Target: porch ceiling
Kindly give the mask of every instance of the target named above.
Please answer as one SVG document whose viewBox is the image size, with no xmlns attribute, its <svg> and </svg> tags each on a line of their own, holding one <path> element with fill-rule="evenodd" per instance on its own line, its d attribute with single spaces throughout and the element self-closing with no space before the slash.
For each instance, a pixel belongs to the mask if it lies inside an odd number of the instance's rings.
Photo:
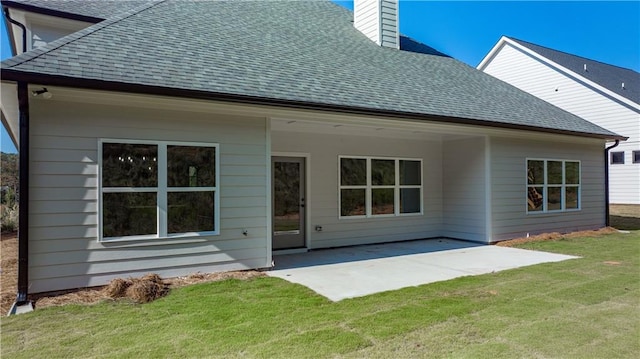
<svg viewBox="0 0 640 359">
<path fill-rule="evenodd" d="M 464 133 L 464 131 L 457 131 L 425 123 L 407 123 L 399 121 L 381 121 L 373 119 L 367 123 L 356 123 L 348 120 L 340 121 L 334 120 L 330 121 L 322 120 L 308 120 L 277 118 L 271 119 L 271 130 L 275 131 L 340 135 L 393 138 L 435 141 L 444 141 L 476 137 L 481 135 Z"/>
</svg>

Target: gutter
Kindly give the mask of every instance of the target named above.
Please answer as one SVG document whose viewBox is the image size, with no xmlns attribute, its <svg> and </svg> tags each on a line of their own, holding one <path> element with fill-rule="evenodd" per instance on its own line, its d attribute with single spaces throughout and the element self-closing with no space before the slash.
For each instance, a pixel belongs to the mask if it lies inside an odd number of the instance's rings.
<svg viewBox="0 0 640 359">
<path fill-rule="evenodd" d="M 9 59 L 0 74 L 3 80 L 21 82 L 36 83 L 44 85 L 69 87 L 150 95 L 166 96 L 247 104 L 283 107 L 294 109 L 338 112 L 350 114 L 413 120 L 488 127 L 530 131 L 595 138 L 607 140 L 626 140 L 628 137 L 612 134 L 585 133 L 577 131 L 546 128 L 519 124 L 504 123 L 467 118 L 387 110 L 379 110 L 360 107 L 290 100 L 205 91 L 201 90 L 192 90 L 140 84 L 136 84 L 92 79 L 82 79 L 59 75 L 52 75 L 17 71 L 8 67 L 13 65 Z"/>
<path fill-rule="evenodd" d="M 9 8 L 5 7 L 4 8 L 4 14 L 6 19 L 11 23 L 21 28 L 22 32 L 22 52 L 26 52 L 27 50 L 27 33 L 25 25 L 24 25 L 17 21 L 11 18 L 9 14 Z M 15 56 L 17 53 L 17 49 L 15 48 L 15 44 L 13 44 L 13 41 L 10 41 L 12 45 L 13 55 Z M 11 30 L 9 25 L 7 25 L 8 30 Z M 13 34 L 13 32 L 11 31 L 7 31 L 11 34 Z"/>
<path fill-rule="evenodd" d="M 605 223 L 606 227 L 610 226 L 609 191 L 609 151 L 619 145 L 620 140 L 616 139 L 614 144 L 608 147 L 606 147 L 604 153 L 605 165 L 604 170 L 605 168 Z"/>
<path fill-rule="evenodd" d="M 18 249 L 18 268 L 17 297 L 8 314 L 11 315 L 24 313 L 33 311 L 33 303 L 28 300 L 28 238 L 29 188 L 29 95 L 27 82 L 17 82 L 17 94 L 19 106 L 19 123 L 20 131 L 19 135 L 20 139 L 19 146 L 19 186 L 20 190 L 18 202 L 19 208 Z"/>
<path fill-rule="evenodd" d="M 94 23 L 97 23 L 104 20 L 103 18 L 73 13 L 51 9 L 45 7 L 41 7 L 27 4 L 21 2 L 17 2 L 9 0 L 3 0 L 3 5 L 6 7 L 14 8 L 16 9 L 39 14 L 79 21 Z"/>
</svg>

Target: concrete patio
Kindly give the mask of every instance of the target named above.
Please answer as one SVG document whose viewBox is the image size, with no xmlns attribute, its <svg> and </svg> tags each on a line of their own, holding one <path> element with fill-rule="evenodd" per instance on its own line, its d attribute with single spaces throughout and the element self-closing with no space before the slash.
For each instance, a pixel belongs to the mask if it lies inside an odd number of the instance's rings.
<svg viewBox="0 0 640 359">
<path fill-rule="evenodd" d="M 537 264 L 580 258 L 573 256 L 480 244 L 448 239 L 430 239 L 382 244 L 316 250 L 305 253 L 274 256 L 274 268 L 266 274 L 306 286 L 333 301 L 362 296 L 466 276 L 483 274 Z"/>
</svg>

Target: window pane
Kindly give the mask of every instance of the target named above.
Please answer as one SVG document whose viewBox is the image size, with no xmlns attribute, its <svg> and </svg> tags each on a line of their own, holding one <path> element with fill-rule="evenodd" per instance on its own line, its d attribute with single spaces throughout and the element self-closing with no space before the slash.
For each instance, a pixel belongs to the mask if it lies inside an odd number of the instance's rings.
<svg viewBox="0 0 640 359">
<path fill-rule="evenodd" d="M 421 185 L 421 170 L 420 161 L 415 161 L 399 160 L 400 181 L 400 185 Z"/>
<path fill-rule="evenodd" d="M 366 214 L 365 207 L 365 189 L 341 189 L 341 216 L 363 216 Z"/>
<path fill-rule="evenodd" d="M 565 162 L 565 168 L 566 184 L 579 184 L 580 182 L 580 176 L 579 163 L 577 162 Z"/>
<path fill-rule="evenodd" d="M 640 163 L 640 151 L 633 151 L 632 154 L 632 163 Z"/>
<path fill-rule="evenodd" d="M 341 185 L 345 186 L 348 185 L 366 185 L 367 180 L 366 173 L 366 159 L 341 158 L 340 161 L 341 181 Z"/>
<path fill-rule="evenodd" d="M 566 209 L 578 209 L 579 207 L 578 191 L 578 187 L 567 187 L 566 190 L 565 200 L 566 202 Z"/>
<path fill-rule="evenodd" d="M 103 193 L 103 234 L 104 238 L 137 235 L 157 234 L 157 208 L 156 193 L 148 193 Z"/>
<path fill-rule="evenodd" d="M 102 183 L 103 187 L 157 187 L 157 154 L 158 150 L 157 145 L 137 144 L 102 143 Z"/>
<path fill-rule="evenodd" d="M 186 146 L 167 146 L 167 181 L 169 187 L 216 187 L 215 178 L 215 161 L 216 147 Z"/>
<path fill-rule="evenodd" d="M 544 184 L 544 161 L 528 161 L 527 166 L 528 164 L 528 169 L 527 173 L 528 179 L 528 184 Z"/>
<path fill-rule="evenodd" d="M 560 187 L 550 187 L 546 190 L 548 191 L 547 205 L 547 209 L 548 211 L 559 210 L 561 209 L 561 198 L 562 188 Z"/>
<path fill-rule="evenodd" d="M 624 164 L 624 152 L 611 152 L 611 164 Z"/>
<path fill-rule="evenodd" d="M 376 215 L 383 214 L 394 214 L 394 188 L 387 188 L 385 189 L 372 189 L 372 214 Z"/>
<path fill-rule="evenodd" d="M 528 210 L 529 212 L 542 211 L 543 209 L 543 187 L 527 187 L 527 196 Z"/>
<path fill-rule="evenodd" d="M 562 162 L 558 161 L 547 161 L 547 184 L 563 184 L 562 169 Z"/>
<path fill-rule="evenodd" d="M 371 175 L 372 185 L 376 186 L 379 185 L 395 185 L 395 160 L 380 160 L 372 159 L 371 162 Z"/>
<path fill-rule="evenodd" d="M 404 188 L 400 190 L 400 213 L 420 213 L 420 206 L 421 202 L 420 189 L 418 188 Z"/>
<path fill-rule="evenodd" d="M 170 192 L 167 194 L 168 206 L 168 233 L 172 234 L 176 233 L 195 232 L 214 231 L 214 192 L 210 191 L 204 192 Z"/>
<path fill-rule="evenodd" d="M 274 218 L 273 223 L 273 228 L 274 232 L 282 232 L 299 231 L 301 222 L 300 219 L 300 207 L 301 201 L 300 192 L 301 164 L 297 162 L 286 162 L 276 161 L 273 165 L 273 184 L 274 188 L 273 203 Z"/>
</svg>

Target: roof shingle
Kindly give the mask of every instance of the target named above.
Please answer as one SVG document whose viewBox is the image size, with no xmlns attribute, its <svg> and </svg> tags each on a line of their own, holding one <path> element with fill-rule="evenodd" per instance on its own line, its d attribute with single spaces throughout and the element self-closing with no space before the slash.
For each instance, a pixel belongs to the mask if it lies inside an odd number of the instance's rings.
<svg viewBox="0 0 640 359">
<path fill-rule="evenodd" d="M 508 125 L 609 137 L 617 135 L 549 104 L 441 53 L 399 51 L 377 46 L 352 26 L 352 12 L 330 2 L 310 1 L 281 2 L 277 1 L 216 1 L 190 2 L 168 0 L 163 2 L 154 2 L 117 16 L 13 59 L 2 62 L 2 74 L 5 79 L 17 74 L 34 74 L 133 84 L 278 101 L 288 101 L 338 108 L 357 108 L 384 113 L 402 113 L 410 115 L 451 117 L 470 120 L 483 125 Z"/>
</svg>

